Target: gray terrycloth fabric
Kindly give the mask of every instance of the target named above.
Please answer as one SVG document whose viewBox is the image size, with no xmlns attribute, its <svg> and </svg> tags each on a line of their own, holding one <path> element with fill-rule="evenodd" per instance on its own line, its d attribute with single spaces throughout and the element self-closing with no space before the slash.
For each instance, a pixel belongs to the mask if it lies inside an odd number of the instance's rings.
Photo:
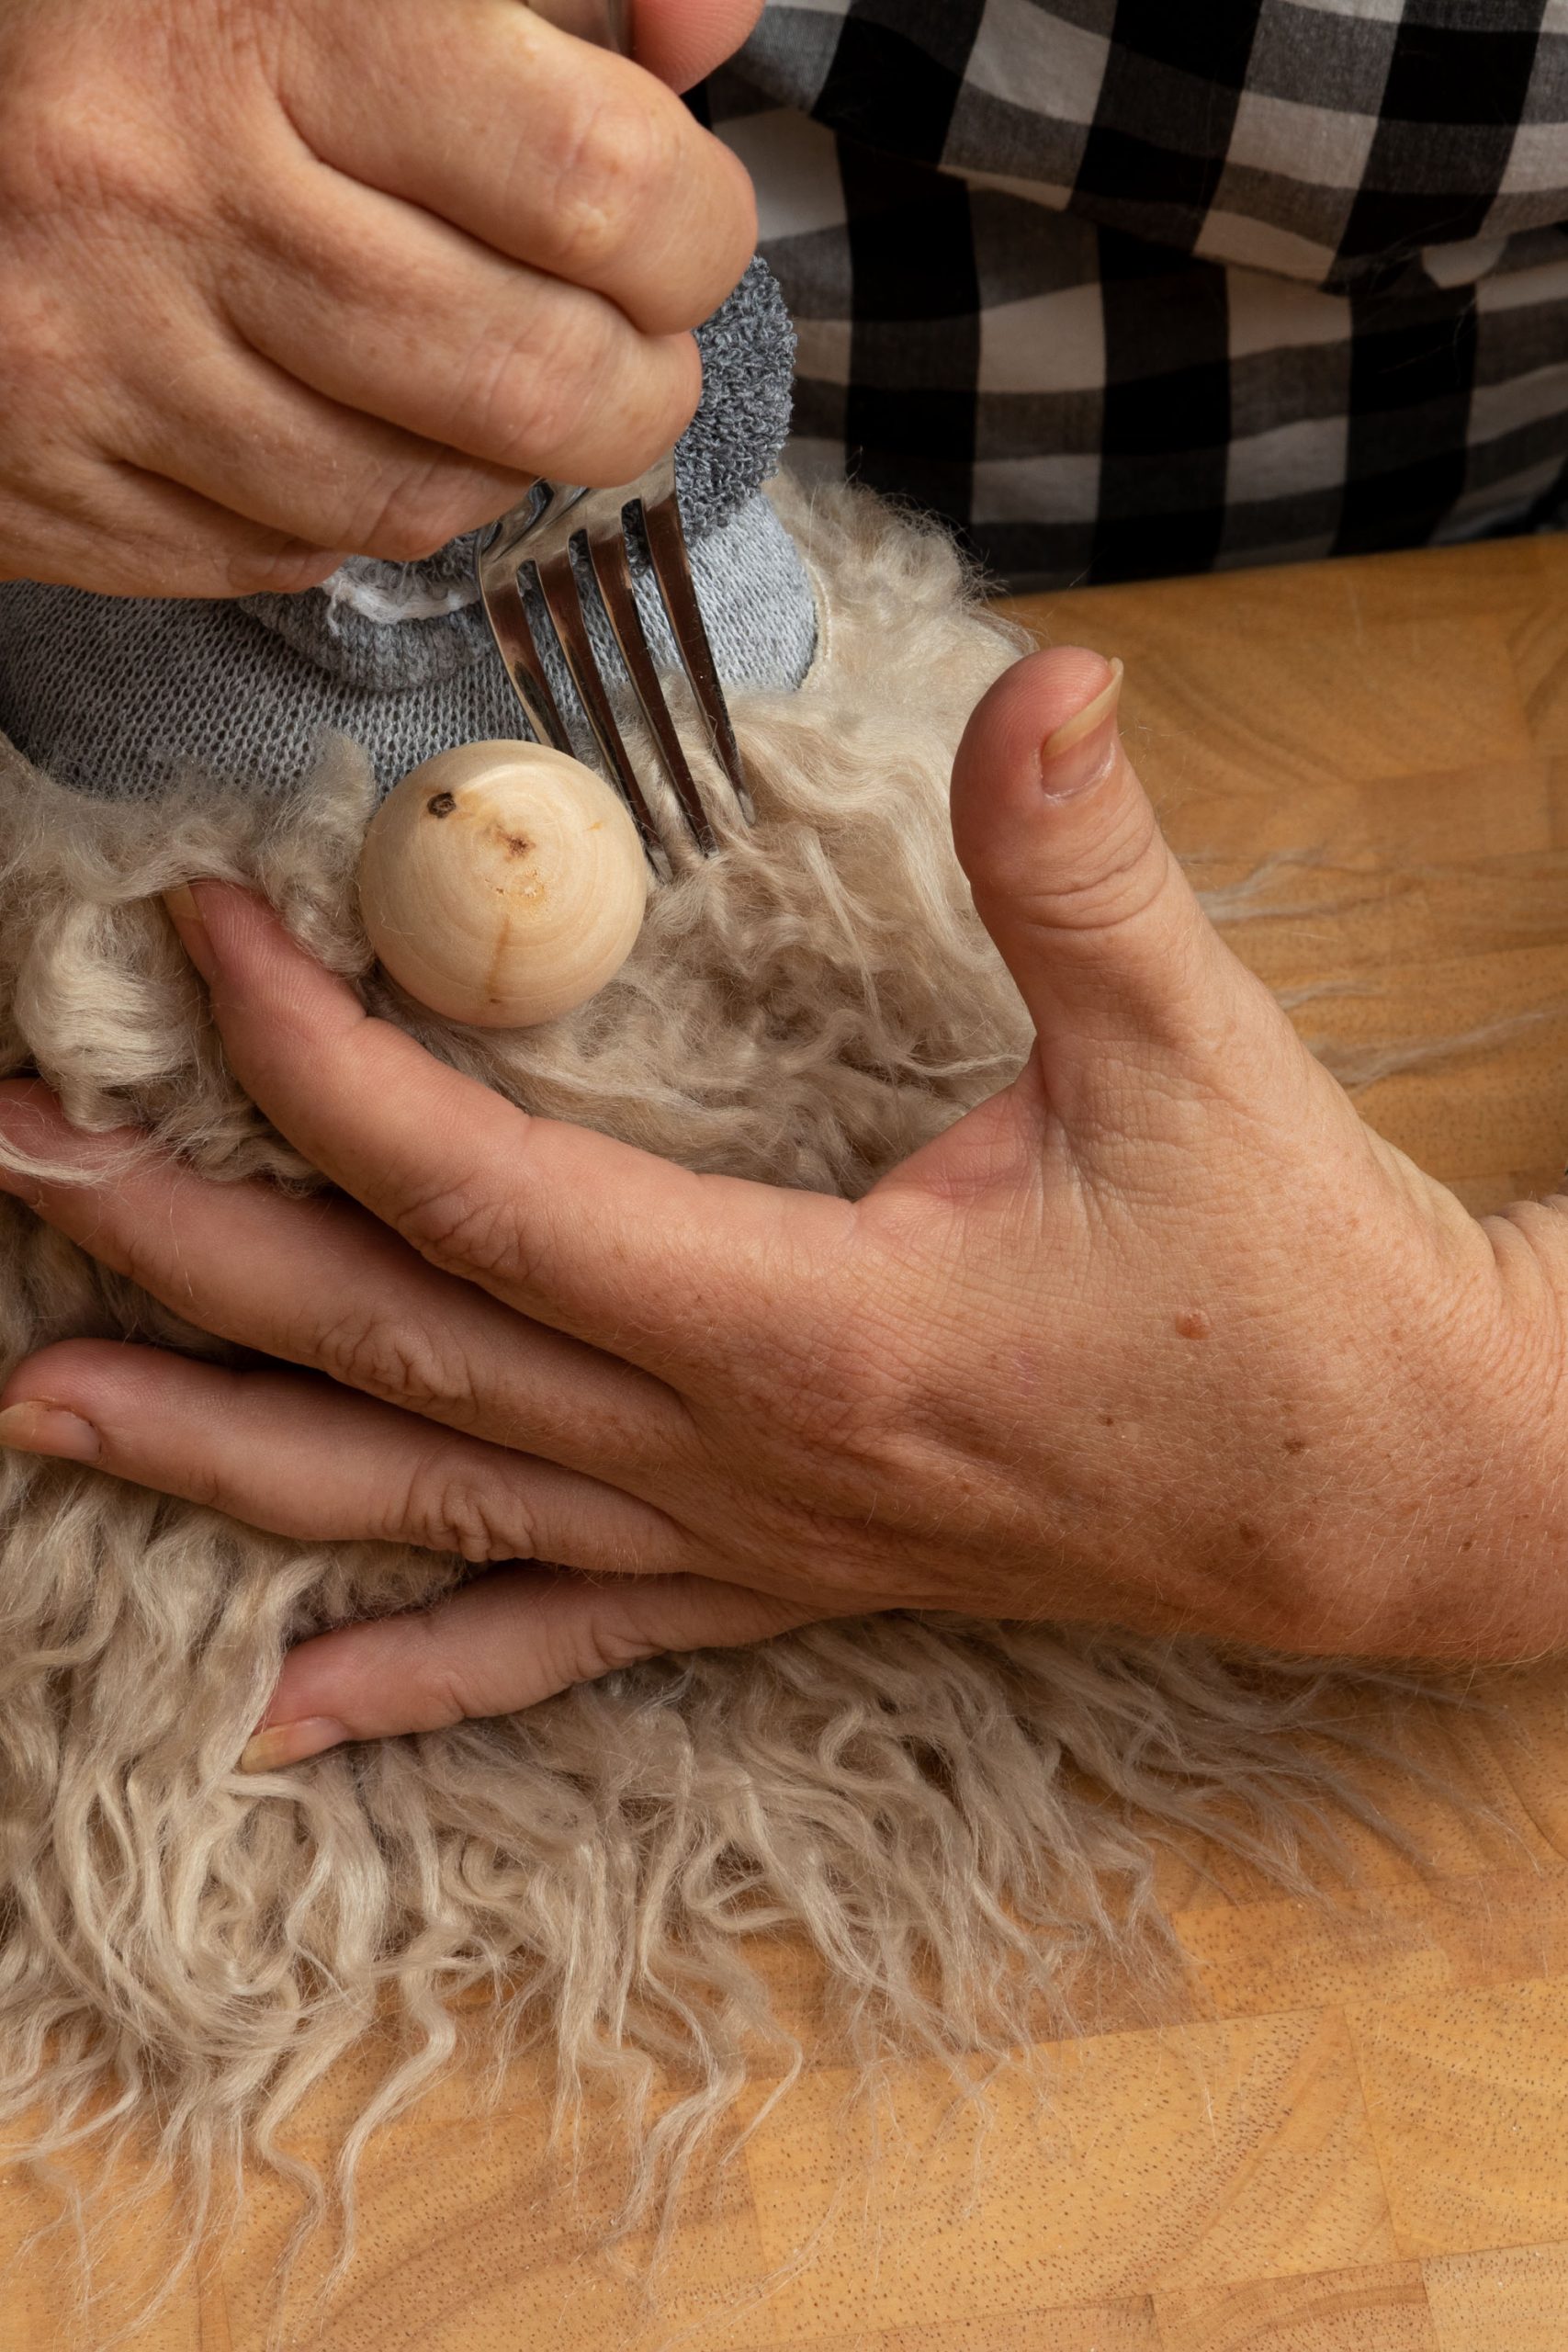
<svg viewBox="0 0 1568 2352">
<path fill-rule="evenodd" d="M 223 602 L 120 599 L 28 582 L 0 584 L 0 729 L 26 756 L 63 782 L 100 797 L 145 798 L 191 771 L 265 793 L 307 775 L 327 733 L 341 732 L 367 748 L 383 790 L 428 756 L 468 741 L 525 735 L 526 726 L 491 637 L 472 581 L 473 534 L 420 565 L 354 561 L 320 590 Z M 794 334 L 775 283 L 759 260 L 698 336 L 704 361 L 703 401 L 677 452 L 678 490 L 698 594 L 721 675 L 731 686 L 791 687 L 801 682 L 816 647 L 816 611 L 802 560 L 760 487 L 775 467 L 788 429 Z M 633 550 L 637 603 L 658 662 L 677 662 L 654 582 Z M 541 615 L 529 600 L 558 703 L 588 756 L 589 737 Z M 614 682 L 625 676 L 592 582 L 583 574 L 584 603 L 602 666 Z"/>
</svg>

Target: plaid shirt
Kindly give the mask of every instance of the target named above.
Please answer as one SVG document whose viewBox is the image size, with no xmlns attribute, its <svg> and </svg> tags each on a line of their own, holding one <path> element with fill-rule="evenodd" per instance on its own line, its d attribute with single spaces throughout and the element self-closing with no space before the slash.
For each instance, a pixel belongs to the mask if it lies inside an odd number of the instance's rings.
<svg viewBox="0 0 1568 2352">
<path fill-rule="evenodd" d="M 1568 0 L 770 0 L 756 33 L 700 101 L 758 184 L 765 255 L 782 281 L 801 334 L 795 461 L 807 475 L 853 474 L 945 514 L 996 572 L 1020 586 L 1116 579 L 1409 545 L 1519 526 L 1568 495 Z"/>
</svg>

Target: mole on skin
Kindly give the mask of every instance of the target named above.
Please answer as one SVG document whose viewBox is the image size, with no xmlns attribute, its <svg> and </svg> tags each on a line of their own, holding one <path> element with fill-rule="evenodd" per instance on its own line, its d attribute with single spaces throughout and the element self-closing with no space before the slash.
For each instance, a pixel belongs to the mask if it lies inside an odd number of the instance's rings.
<svg viewBox="0 0 1568 2352">
<path fill-rule="evenodd" d="M 1194 1340 L 1208 1337 L 1212 1330 L 1212 1319 L 1202 1308 L 1191 1308 L 1179 1312 L 1174 1318 L 1177 1333 L 1185 1339 Z"/>
</svg>

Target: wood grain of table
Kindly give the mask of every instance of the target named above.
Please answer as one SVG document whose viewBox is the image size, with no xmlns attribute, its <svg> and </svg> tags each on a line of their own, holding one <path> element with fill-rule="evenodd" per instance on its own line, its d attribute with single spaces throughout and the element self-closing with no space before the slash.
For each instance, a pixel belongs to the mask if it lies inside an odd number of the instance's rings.
<svg viewBox="0 0 1568 2352">
<path fill-rule="evenodd" d="M 941 2087 L 919 2066 L 896 2079 L 897 2133 L 874 2158 L 830 2062 L 817 2065 L 680 2230 L 659 2317 L 628 2278 L 583 2256 L 545 2143 L 547 2084 L 523 2067 L 485 2120 L 459 2077 L 374 2146 L 364 2167 L 359 2257 L 343 2293 L 292 2342 L 316 2352 L 649 2352 L 676 2335 L 690 2352 L 1568 2352 L 1568 1666 L 1489 1676 L 1475 1713 L 1412 1706 L 1398 1758 L 1364 1770 L 1371 1791 L 1422 1849 L 1417 1860 L 1347 1826 L 1358 1883 L 1322 1903 L 1288 1899 L 1232 1864 L 1193 1851 L 1165 1870 L 1191 1983 L 1153 2022 L 1111 2004 L 1110 2029 L 1044 2052 L 1052 2095 L 1043 2109 L 1021 2072 L 998 2085 L 986 2147 L 942 2121 Z M 1568 540 L 1546 539 L 1027 600 L 1013 608 L 1043 641 L 1080 641 L 1124 658 L 1126 732 L 1169 831 L 1202 886 L 1228 900 L 1269 859 L 1234 944 L 1273 986 L 1318 991 L 1296 1009 L 1303 1029 L 1353 1062 L 1394 1041 L 1416 1062 L 1362 1094 L 1365 1115 L 1479 1210 L 1552 1189 L 1568 1156 Z M 134 2340 L 152 2352 L 263 2352 L 291 2202 L 260 2180 L 238 2238 Z M 107 2343 L 115 2313 L 73 2317 L 48 2250 L 17 2254 L 45 2203 L 17 2188 L 0 2200 L 0 2347 L 55 2352 Z M 157 2278 L 167 2243 L 156 2207 L 124 2224 L 114 2266 L 124 2295 Z M 310 2124 L 320 2139 L 354 2100 L 354 2066 L 325 2087 Z M 760 2301 L 757 2283 L 794 2257 L 795 2275 Z M 1460 1032 L 1474 1042 L 1435 1059 L 1422 1052 Z"/>
</svg>

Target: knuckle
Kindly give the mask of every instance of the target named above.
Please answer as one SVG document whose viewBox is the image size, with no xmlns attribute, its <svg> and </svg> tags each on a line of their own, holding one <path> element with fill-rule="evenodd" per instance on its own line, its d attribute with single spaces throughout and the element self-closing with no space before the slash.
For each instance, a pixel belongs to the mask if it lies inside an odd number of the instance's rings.
<svg viewBox="0 0 1568 2352">
<path fill-rule="evenodd" d="M 549 192 L 547 265 L 579 284 L 591 284 L 615 268 L 644 232 L 649 207 L 658 203 L 675 176 L 676 143 L 667 108 L 651 93 L 639 90 L 636 103 L 610 96 L 598 82 L 584 90 L 581 105 L 562 117 L 555 153 L 544 163 Z M 534 173 L 539 168 L 536 155 L 529 159 Z"/>
<path fill-rule="evenodd" d="M 644 367 L 627 372 L 619 396 L 606 399 L 593 421 L 595 436 L 589 457 L 593 469 L 610 480 L 634 480 L 673 447 L 694 413 L 701 391 L 701 368 L 689 337 L 682 337 L 693 354 L 690 370 L 682 365 Z"/>
<path fill-rule="evenodd" d="M 88 224 L 98 243 L 138 234 L 138 224 L 184 227 L 193 214 L 191 188 L 180 167 L 180 146 L 154 135 L 149 124 L 128 119 L 121 91 L 81 83 L 79 64 L 76 73 L 48 67 L 32 74 L 30 91 L 12 89 L 0 132 L 0 198 L 7 220 L 40 224 Z"/>
<path fill-rule="evenodd" d="M 313 1352 L 320 1367 L 339 1384 L 421 1412 L 461 1413 L 472 1401 L 472 1387 L 465 1364 L 442 1353 L 431 1332 L 388 1317 L 373 1307 L 342 1317 L 318 1336 Z"/>
<path fill-rule="evenodd" d="M 433 458 L 429 463 L 400 473 L 395 479 L 373 483 L 347 510 L 334 537 L 343 548 L 387 560 L 407 562 L 421 561 L 446 544 L 462 526 L 463 510 L 447 470 Z"/>
<path fill-rule="evenodd" d="M 1126 808 L 1112 835 L 1078 866 L 1067 861 L 1053 878 L 1048 894 L 1033 901 L 1037 921 L 1061 931 L 1111 931 L 1137 922 L 1160 899 L 1174 879 L 1174 864 L 1163 842 L 1152 808 L 1140 796 Z"/>
<path fill-rule="evenodd" d="M 637 1623 L 634 1612 L 622 1606 L 609 1605 L 593 1611 L 575 1630 L 563 1668 L 563 1677 L 576 1682 L 595 1680 L 636 1664 L 654 1654 L 662 1645 Z"/>
<path fill-rule="evenodd" d="M 526 1283 L 539 1272 L 537 1245 L 524 1233 L 515 1205 L 504 1200 L 477 1193 L 463 1187 L 445 1188 L 415 1203 L 398 1216 L 397 1230 L 428 1261 L 446 1270 L 491 1278 L 503 1275 Z"/>
<path fill-rule="evenodd" d="M 561 363 L 543 362 L 527 393 L 530 454 L 514 461 L 537 473 L 570 471 L 572 478 L 592 483 L 630 482 L 672 448 L 695 412 L 702 390 L 701 366 L 693 339 L 684 335 L 661 345 L 642 338 L 629 347 L 607 318 L 602 331 L 587 335 Z M 592 387 L 590 399 L 575 388 Z"/>
<path fill-rule="evenodd" d="M 457 378 L 462 388 L 445 440 L 513 476 L 563 474 L 588 482 L 630 481 L 671 447 L 696 411 L 703 381 L 700 356 L 690 334 L 644 336 L 608 301 L 581 290 L 555 288 L 521 331 L 510 322 L 478 346 Z"/>
<path fill-rule="evenodd" d="M 34 88 L 25 105 L 15 92 L 6 112 L 4 141 L 0 141 L 0 195 L 11 218 L 44 218 L 96 203 L 114 167 L 89 107 L 66 88 Z"/>
<path fill-rule="evenodd" d="M 607 384 L 615 378 L 615 322 L 607 306 L 581 298 L 562 303 L 553 300 L 524 333 L 500 336 L 489 349 L 478 352 L 465 376 L 463 395 L 466 424 L 453 438 L 512 471 L 533 475 L 563 470 L 560 460 L 592 435 Z"/>
<path fill-rule="evenodd" d="M 473 1565 L 535 1556 L 536 1533 L 525 1497 L 502 1490 L 497 1481 L 470 1467 L 454 1466 L 450 1461 L 434 1457 L 412 1470 L 404 1499 L 400 1529 L 434 1549 L 456 1554 Z"/>
</svg>

